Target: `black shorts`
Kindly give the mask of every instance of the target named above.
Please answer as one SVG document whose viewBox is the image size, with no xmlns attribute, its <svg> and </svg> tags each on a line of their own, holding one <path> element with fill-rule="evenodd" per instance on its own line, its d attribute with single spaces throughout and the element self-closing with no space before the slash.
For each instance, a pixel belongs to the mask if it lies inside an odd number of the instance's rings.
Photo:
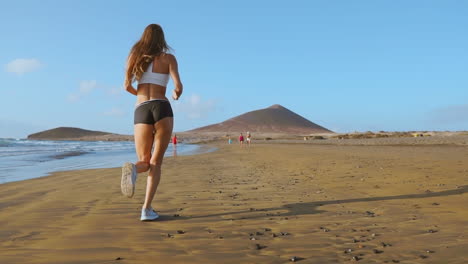
<svg viewBox="0 0 468 264">
<path fill-rule="evenodd" d="M 157 99 L 158 100 L 152 100 L 146 101 L 140 104 L 135 108 L 134 117 L 134 124 L 138 124 L 140 123 L 153 125 L 160 120 L 166 117 L 173 117 L 173 113 L 172 108 L 169 102 L 170 101 Z"/>
</svg>

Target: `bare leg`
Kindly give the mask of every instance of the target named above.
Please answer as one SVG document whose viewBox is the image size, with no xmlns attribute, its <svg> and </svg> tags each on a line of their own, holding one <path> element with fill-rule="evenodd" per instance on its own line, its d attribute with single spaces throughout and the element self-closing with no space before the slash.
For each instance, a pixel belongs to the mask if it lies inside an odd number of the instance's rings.
<svg viewBox="0 0 468 264">
<path fill-rule="evenodd" d="M 155 130 L 154 141 L 154 146 L 153 153 L 150 160 L 149 170 L 149 174 L 147 179 L 147 183 L 145 199 L 143 207 L 145 209 L 151 208 L 151 204 L 157 189 L 158 185 L 160 181 L 161 173 L 161 168 L 163 160 L 164 154 L 167 148 L 171 138 L 173 127 L 173 117 L 166 117 L 157 122 L 154 126 Z"/>
<path fill-rule="evenodd" d="M 139 173 L 148 171 L 150 167 L 149 162 L 150 164 L 151 152 L 154 138 L 153 134 L 154 130 L 154 126 L 149 124 L 135 124 L 134 127 L 135 146 L 138 160 L 135 164 L 138 172 Z"/>
</svg>

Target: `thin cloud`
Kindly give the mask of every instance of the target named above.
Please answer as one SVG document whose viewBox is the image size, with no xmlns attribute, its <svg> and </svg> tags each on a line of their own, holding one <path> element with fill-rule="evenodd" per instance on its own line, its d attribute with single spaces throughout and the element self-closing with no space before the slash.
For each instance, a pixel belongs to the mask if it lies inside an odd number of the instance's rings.
<svg viewBox="0 0 468 264">
<path fill-rule="evenodd" d="M 435 122 L 439 124 L 455 124 L 468 123 L 468 104 L 463 104 L 461 105 L 452 105 L 435 109 L 430 115 L 431 119 L 431 121 Z"/>
<path fill-rule="evenodd" d="M 124 89 L 123 87 L 113 86 L 111 87 L 107 87 L 106 90 L 109 95 L 115 96 L 119 96 L 123 95 Z"/>
<path fill-rule="evenodd" d="M 80 98 L 81 97 L 77 94 L 71 94 L 69 95 L 68 95 L 67 99 L 69 100 L 67 101 L 74 102 L 75 102 L 79 100 Z"/>
<path fill-rule="evenodd" d="M 79 90 L 81 94 L 82 93 L 85 94 L 90 92 L 97 87 L 97 81 L 95 80 L 85 80 L 80 82 Z"/>
<path fill-rule="evenodd" d="M 19 75 L 22 75 L 29 72 L 35 71 L 42 67 L 44 65 L 38 60 L 33 58 L 31 59 L 26 59 L 20 58 L 12 61 L 7 64 L 5 68 L 7 72 L 12 73 Z"/>
<path fill-rule="evenodd" d="M 85 96 L 98 87 L 97 81 L 95 80 L 84 80 L 80 82 L 78 91 L 69 95 L 68 98 L 69 101 L 75 102 L 81 99 L 81 97 Z"/>
<path fill-rule="evenodd" d="M 174 111 L 185 116 L 190 119 L 198 119 L 205 118 L 208 114 L 216 109 L 217 105 L 215 100 L 203 100 L 200 96 L 196 94 L 192 94 L 181 101 L 176 101 L 174 104 Z"/>
<path fill-rule="evenodd" d="M 115 108 L 110 109 L 110 110 L 103 113 L 106 116 L 122 116 L 124 115 L 124 111 L 119 108 L 113 107 Z"/>
</svg>

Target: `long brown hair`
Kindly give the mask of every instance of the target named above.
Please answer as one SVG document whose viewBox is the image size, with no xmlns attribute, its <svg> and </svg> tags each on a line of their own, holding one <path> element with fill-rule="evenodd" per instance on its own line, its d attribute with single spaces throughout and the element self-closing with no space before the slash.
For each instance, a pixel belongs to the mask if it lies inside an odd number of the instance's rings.
<svg viewBox="0 0 468 264">
<path fill-rule="evenodd" d="M 126 77 L 125 84 L 126 86 L 130 84 L 135 80 L 139 80 L 143 73 L 156 56 L 168 51 L 171 49 L 167 43 L 166 43 L 163 30 L 161 26 L 157 24 L 149 24 L 145 29 L 140 39 L 133 46 L 129 54 L 127 61 Z"/>
</svg>

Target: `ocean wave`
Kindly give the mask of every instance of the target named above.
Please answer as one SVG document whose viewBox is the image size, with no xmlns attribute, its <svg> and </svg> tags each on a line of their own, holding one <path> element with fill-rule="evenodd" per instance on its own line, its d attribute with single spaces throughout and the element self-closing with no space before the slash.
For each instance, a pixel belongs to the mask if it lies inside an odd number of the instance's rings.
<svg viewBox="0 0 468 264">
<path fill-rule="evenodd" d="M 134 150 L 134 146 L 133 142 L 99 142 L 77 141 L 40 141 L 22 140 L 0 139 L 0 145 L 3 149 L 0 149 L 0 156 L 11 155 L 21 155 L 25 153 L 34 153 L 53 152 L 51 153 L 60 152 L 80 151 L 85 152 L 117 151 L 128 150 Z"/>
<path fill-rule="evenodd" d="M 14 140 L 15 139 L 0 138 L 0 147 L 7 147 L 11 145 Z"/>
<path fill-rule="evenodd" d="M 118 167 L 125 162 L 130 161 L 134 161 L 137 159 L 133 142 L 55 142 L 51 141 L 38 143 L 24 140 L 18 144 L 11 143 L 10 147 L 0 148 L 0 183 L 44 176 L 51 172 L 56 171 L 81 169 L 106 168 Z M 181 144 L 177 146 L 177 154 L 174 150 L 171 144 L 168 148 L 164 156 L 179 155 L 190 155 L 209 151 L 196 145 L 186 144 Z"/>
<path fill-rule="evenodd" d="M 91 152 L 77 151 L 71 151 L 69 152 L 63 152 L 59 154 L 53 155 L 52 154 L 51 158 L 56 159 L 62 159 L 70 157 L 83 155 Z"/>
</svg>

